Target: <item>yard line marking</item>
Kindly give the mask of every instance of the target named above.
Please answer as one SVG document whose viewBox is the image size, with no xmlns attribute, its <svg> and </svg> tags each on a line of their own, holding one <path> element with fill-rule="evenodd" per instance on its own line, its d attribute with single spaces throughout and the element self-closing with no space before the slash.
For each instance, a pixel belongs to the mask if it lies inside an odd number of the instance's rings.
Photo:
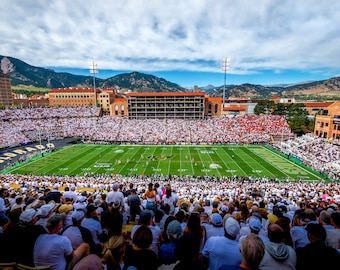
<svg viewBox="0 0 340 270">
<path fill-rule="evenodd" d="M 260 163 L 257 161 L 251 156 L 247 153 L 243 152 L 243 155 L 244 153 L 247 157 L 248 158 L 252 160 L 266 171 L 273 177 L 276 178 L 276 176 L 270 171 Z M 250 149 L 251 148 L 246 148 L 249 149 L 252 153 L 254 153 L 255 154 L 262 159 L 262 157 L 261 157 L 252 151 Z M 261 176 L 257 171 L 256 174 L 260 177 L 264 177 L 262 176 Z M 282 173 L 288 176 L 288 175 L 280 170 Z M 263 158 L 266 162 L 268 162 L 267 160 Z M 255 171 L 257 170 L 252 170 Z M 243 151 L 243 149 L 241 150 Z"/>
<path fill-rule="evenodd" d="M 225 148 L 223 148 L 223 150 L 229 158 L 233 163 L 233 164 L 237 164 L 236 165 L 240 170 L 241 171 L 244 173 L 240 175 L 247 176 L 247 174 L 239 165 L 235 160 L 231 158 L 229 154 L 226 152 Z M 231 147 L 230 151 L 231 151 L 236 155 L 237 155 L 233 149 Z M 229 151 L 229 147 L 228 145 L 228 149 Z M 234 145 L 233 147 L 235 147 Z"/>
<path fill-rule="evenodd" d="M 187 146 L 187 150 L 189 154 L 189 161 L 191 165 L 192 171 L 192 175 L 195 175 L 195 173 L 192 160 L 191 155 L 190 146 Z"/>
<path fill-rule="evenodd" d="M 301 166 L 297 165 L 297 164 L 290 160 L 283 159 L 283 157 L 276 153 L 264 147 L 263 148 L 263 149 L 277 156 L 278 156 L 287 162 L 288 162 L 295 166 L 296 166 L 300 167 L 298 168 L 308 173 L 309 174 L 313 175 L 314 176 L 318 178 L 316 179 L 314 180 L 319 180 L 323 177 L 319 176 L 313 172 L 309 171 Z"/>
<path fill-rule="evenodd" d="M 227 169 L 229 170 L 230 168 L 229 167 L 224 161 L 223 157 L 220 155 L 218 150 L 220 149 L 218 149 L 215 150 L 215 151 L 220 158 L 221 162 L 222 161 L 226 168 Z M 229 157 L 227 158 L 230 158 L 229 155 L 225 155 Z M 221 148 L 219 148 L 223 150 L 222 146 Z"/>
</svg>

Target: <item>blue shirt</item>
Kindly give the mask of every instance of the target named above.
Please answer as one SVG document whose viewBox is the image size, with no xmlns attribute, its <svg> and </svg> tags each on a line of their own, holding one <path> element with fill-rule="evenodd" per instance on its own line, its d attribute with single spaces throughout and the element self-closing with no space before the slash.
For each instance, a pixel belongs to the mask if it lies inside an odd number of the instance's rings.
<svg viewBox="0 0 340 270">
<path fill-rule="evenodd" d="M 176 255 L 175 254 L 175 247 L 176 245 L 174 241 L 169 242 L 171 243 L 161 245 L 159 249 L 159 260 L 160 264 L 166 264 L 166 265 L 174 263 L 178 260 Z"/>
<path fill-rule="evenodd" d="M 218 270 L 220 266 L 224 264 L 229 265 L 233 265 L 237 266 L 237 265 L 241 264 L 242 260 L 241 254 L 239 250 L 239 241 L 229 239 L 225 237 L 217 236 L 211 236 L 207 241 L 203 249 L 202 254 L 205 257 L 209 258 L 209 270 Z"/>
</svg>

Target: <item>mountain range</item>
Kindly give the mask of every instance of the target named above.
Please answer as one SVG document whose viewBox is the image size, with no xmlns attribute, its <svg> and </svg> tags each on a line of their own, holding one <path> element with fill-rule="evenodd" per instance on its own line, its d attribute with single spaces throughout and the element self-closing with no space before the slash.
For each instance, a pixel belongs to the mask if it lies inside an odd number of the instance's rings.
<svg viewBox="0 0 340 270">
<path fill-rule="evenodd" d="M 93 87 L 93 76 L 76 75 L 63 72 L 55 72 L 54 70 L 32 66 L 18 59 L 12 57 L 0 55 L 0 72 L 10 75 L 11 81 L 11 85 L 16 87 L 17 90 L 19 86 L 31 86 L 45 88 L 89 87 Z M 307 82 L 302 82 L 298 84 L 288 85 L 279 85 L 267 86 L 250 84 L 234 85 L 227 85 L 225 88 L 225 97 L 233 96 L 247 98 L 267 98 L 273 96 L 278 96 L 321 97 L 324 99 L 331 98 L 340 99 L 340 77 L 335 77 L 326 80 Z M 136 92 L 178 92 L 193 91 L 177 84 L 152 75 L 135 72 L 121 74 L 105 79 L 95 78 L 96 86 L 102 88 L 115 88 L 124 92 L 128 90 Z M 217 86 L 207 85 L 209 86 L 199 87 L 201 90 L 214 97 L 223 97 L 224 86 Z"/>
</svg>

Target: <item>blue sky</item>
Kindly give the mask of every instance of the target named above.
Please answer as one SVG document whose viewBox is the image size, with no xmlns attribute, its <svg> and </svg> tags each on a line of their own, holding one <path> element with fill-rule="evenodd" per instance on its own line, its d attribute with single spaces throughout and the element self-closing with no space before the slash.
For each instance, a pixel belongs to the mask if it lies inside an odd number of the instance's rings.
<svg viewBox="0 0 340 270">
<path fill-rule="evenodd" d="M 15 57 L 33 66 L 46 67 L 75 74 L 90 75 L 89 70 L 90 61 L 95 61 L 98 66 L 98 77 L 106 78 L 122 73 L 135 71 L 155 75 L 185 87 L 213 85 L 219 86 L 224 84 L 224 73 L 221 68 L 222 58 L 230 57 L 230 67 L 226 74 L 226 84 L 250 83 L 266 85 L 295 83 L 307 81 L 328 79 L 340 75 L 340 1 L 328 0 L 287 0 L 283 1 L 269 0 L 184 0 L 147 0 L 99 0 L 95 2 L 87 0 L 24 0 L 2 0 L 0 12 L 0 55 Z"/>
</svg>

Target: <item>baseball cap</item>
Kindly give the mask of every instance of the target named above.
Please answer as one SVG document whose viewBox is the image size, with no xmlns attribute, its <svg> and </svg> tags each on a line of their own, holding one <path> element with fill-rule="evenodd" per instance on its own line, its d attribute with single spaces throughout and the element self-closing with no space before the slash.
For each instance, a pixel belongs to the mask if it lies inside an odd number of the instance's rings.
<svg viewBox="0 0 340 270">
<path fill-rule="evenodd" d="M 221 208 L 221 211 L 224 212 L 228 212 L 229 211 L 229 207 L 227 205 L 223 205 Z"/>
<path fill-rule="evenodd" d="M 38 216 L 45 217 L 54 209 L 55 205 L 53 203 L 49 203 L 49 204 L 42 205 L 38 210 L 36 215 Z"/>
<path fill-rule="evenodd" d="M 144 210 L 143 210 L 140 215 L 140 220 L 141 224 L 145 224 L 149 223 L 154 214 L 152 210 L 146 210 L 148 209 Z"/>
<path fill-rule="evenodd" d="M 210 215 L 210 218 L 213 224 L 213 225 L 218 226 L 222 226 L 222 217 L 221 215 L 217 213 L 214 213 Z"/>
<path fill-rule="evenodd" d="M 46 223 L 46 228 L 49 229 L 54 229 L 60 222 L 61 221 L 63 220 L 63 216 L 61 214 L 57 214 L 53 216 L 48 219 Z"/>
<path fill-rule="evenodd" d="M 85 215 L 84 211 L 80 210 L 76 210 L 78 211 L 73 211 L 71 215 L 71 218 L 77 220 L 75 221 L 80 221 L 84 216 Z"/>
<path fill-rule="evenodd" d="M 236 220 L 232 217 L 228 217 L 225 222 L 225 226 L 224 226 L 226 233 L 233 237 L 235 237 L 239 234 L 240 230 L 240 226 L 237 220 Z"/>
<path fill-rule="evenodd" d="M 84 196 L 78 196 L 77 199 L 78 202 L 85 202 L 86 201 L 86 197 Z"/>
<path fill-rule="evenodd" d="M 21 222 L 28 223 L 32 221 L 37 215 L 37 211 L 33 208 L 29 208 L 31 209 L 27 209 L 20 214 L 19 219 Z"/>
<path fill-rule="evenodd" d="M 118 184 L 113 184 L 112 188 L 115 190 L 118 190 L 119 186 Z"/>
<path fill-rule="evenodd" d="M 180 236 L 182 233 L 182 228 L 180 224 L 177 220 L 174 220 L 172 221 L 168 224 L 167 231 L 169 235 L 171 235 L 176 238 Z"/>
<path fill-rule="evenodd" d="M 97 209 L 97 208 L 92 202 L 90 205 L 89 203 L 86 207 L 87 213 L 91 213 Z"/>
<path fill-rule="evenodd" d="M 251 217 L 253 216 L 249 217 L 248 223 L 250 228 L 251 228 L 251 230 L 258 232 L 261 230 L 262 226 L 261 221 L 256 217 Z"/>
</svg>

